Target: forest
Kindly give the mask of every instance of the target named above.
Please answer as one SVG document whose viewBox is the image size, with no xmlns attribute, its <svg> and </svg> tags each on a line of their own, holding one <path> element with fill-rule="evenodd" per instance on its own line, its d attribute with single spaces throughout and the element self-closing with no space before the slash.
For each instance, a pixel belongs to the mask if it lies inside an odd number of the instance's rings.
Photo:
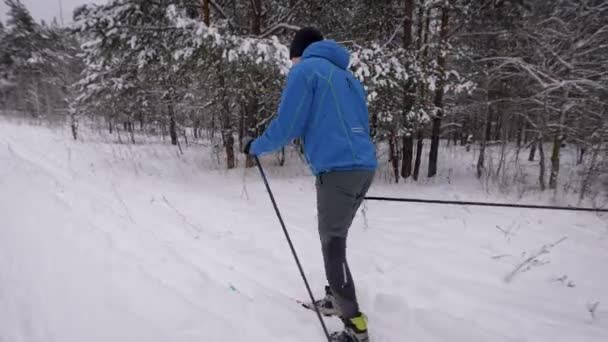
<svg viewBox="0 0 608 342">
<path fill-rule="evenodd" d="M 577 192 L 583 197 L 599 184 L 608 190 L 608 0 L 373 0 L 116 0 L 77 7 L 70 25 L 35 21 L 20 0 L 5 0 L 9 10 L 5 24 L 0 21 L 0 111 L 4 115 L 64 123 L 75 140 L 85 125 L 97 125 L 126 144 L 139 142 L 141 136 L 154 135 L 179 148 L 207 141 L 221 157 L 222 168 L 252 167 L 251 159 L 239 164 L 238 149 L 242 137 L 250 133 L 260 134 L 275 114 L 283 83 L 291 65 L 287 48 L 295 29 L 311 26 L 347 47 L 352 54 L 350 68 L 367 90 L 371 130 L 381 163 L 390 171 L 391 182 L 416 181 L 436 176 L 441 167 L 440 151 L 454 146 L 476 153 L 476 165 L 470 176 L 504 183 L 518 181 L 506 165 L 533 162 L 535 166 L 535 187 L 541 191 L 557 189 L 566 183 L 559 170 L 565 153 L 576 153 Z M 284 152 L 278 157 L 281 164 L 291 155 Z"/>
</svg>

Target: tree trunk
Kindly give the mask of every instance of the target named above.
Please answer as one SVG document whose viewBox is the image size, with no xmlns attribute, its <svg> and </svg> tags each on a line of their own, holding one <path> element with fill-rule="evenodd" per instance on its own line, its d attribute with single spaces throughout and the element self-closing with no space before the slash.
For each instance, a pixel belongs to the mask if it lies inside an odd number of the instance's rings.
<svg viewBox="0 0 608 342">
<path fill-rule="evenodd" d="M 577 165 L 581 165 L 583 163 L 584 159 L 584 155 L 586 151 L 586 148 L 584 147 L 580 147 L 579 150 L 579 152 L 577 160 Z"/>
<path fill-rule="evenodd" d="M 428 50 L 426 44 L 428 41 L 428 35 L 430 23 L 430 8 L 426 4 L 426 0 L 421 0 L 418 8 L 418 12 L 417 16 L 418 20 L 418 28 L 416 49 L 418 50 L 421 55 L 421 62 L 426 69 Z M 418 127 L 416 139 L 417 139 L 416 151 L 416 155 L 414 163 L 414 168 L 412 176 L 413 180 L 418 181 L 421 163 L 423 155 L 424 137 L 423 127 Z M 427 101 L 426 90 L 424 84 L 421 84 L 418 88 L 420 103 L 426 106 Z"/>
<path fill-rule="evenodd" d="M 492 126 L 493 116 L 491 111 L 488 111 L 487 117 L 486 119 L 485 134 L 485 138 L 486 142 L 491 140 Z"/>
<path fill-rule="evenodd" d="M 552 190 L 557 188 L 557 180 L 559 175 L 560 167 L 560 156 L 561 146 L 564 141 L 564 137 L 563 126 L 564 128 L 567 112 L 567 105 L 563 104 L 560 113 L 560 123 L 559 130 L 555 133 L 552 152 L 551 159 L 551 170 L 550 175 L 549 186 Z M 564 95 L 564 99 L 568 100 L 569 96 L 569 92 L 566 88 Z"/>
<path fill-rule="evenodd" d="M 412 178 L 416 181 L 418 180 L 420 167 L 421 163 L 423 148 L 423 133 L 422 129 L 419 129 L 417 135 L 417 139 L 416 158 L 414 164 L 414 168 Z"/>
<path fill-rule="evenodd" d="M 140 124 L 140 131 L 143 131 L 144 127 L 144 117 L 143 113 L 139 113 L 138 118 L 138 120 Z"/>
<path fill-rule="evenodd" d="M 200 137 L 199 131 L 200 129 L 201 123 L 200 119 L 198 119 L 194 121 L 193 134 L 195 139 L 199 139 Z"/>
<path fill-rule="evenodd" d="M 504 115 L 501 110 L 500 106 L 496 106 L 495 109 L 496 126 L 494 132 L 494 141 L 497 142 L 501 141 L 503 137 L 502 138 L 502 133 L 503 119 Z"/>
<path fill-rule="evenodd" d="M 524 121 L 523 128 L 523 144 L 527 146 L 527 145 L 529 141 L 530 125 L 528 121 L 524 118 L 523 121 Z"/>
<path fill-rule="evenodd" d="M 238 141 L 241 151 L 243 148 L 243 144 L 242 146 L 244 135 L 245 137 L 245 121 L 246 113 L 248 109 L 246 105 L 247 104 L 241 103 L 241 105 L 240 116 L 238 122 Z"/>
<path fill-rule="evenodd" d="M 533 161 L 535 160 L 535 156 L 537 147 L 537 144 L 535 143 L 533 143 L 530 148 L 530 152 L 529 154 L 528 161 Z"/>
<path fill-rule="evenodd" d="M 409 132 L 404 135 L 403 140 L 403 157 L 402 162 L 401 175 L 403 178 L 407 178 L 411 176 L 412 172 L 413 150 L 413 132 Z"/>
<path fill-rule="evenodd" d="M 178 143 L 177 127 L 175 117 L 175 115 L 172 104 L 168 104 L 169 118 L 169 132 L 171 140 L 171 144 L 173 145 L 177 145 Z"/>
<path fill-rule="evenodd" d="M 559 134 L 556 134 L 554 138 L 551 157 L 551 169 L 549 183 L 549 189 L 556 189 L 557 185 L 557 179 L 559 174 L 560 160 L 560 152 L 562 141 Z"/>
<path fill-rule="evenodd" d="M 481 141 L 480 146 L 480 148 L 478 160 L 476 167 L 477 174 L 477 178 L 481 178 L 482 177 L 484 168 L 485 160 L 486 139 L 485 138 Z"/>
<path fill-rule="evenodd" d="M 378 112 L 376 111 L 375 110 L 372 114 L 372 116 L 370 122 L 370 134 L 373 140 L 378 134 Z"/>
<path fill-rule="evenodd" d="M 485 154 L 487 143 L 490 137 L 491 132 L 490 127 L 491 129 L 491 113 L 492 113 L 489 102 L 488 104 L 487 102 L 485 126 L 486 125 L 485 133 L 481 142 L 480 143 L 480 148 L 478 160 L 476 168 L 478 178 L 482 177 L 485 166 Z"/>
<path fill-rule="evenodd" d="M 46 114 L 49 117 L 53 114 L 51 101 L 49 91 L 49 87 L 45 87 L 44 90 L 45 104 L 46 110 L 45 108 Z"/>
<path fill-rule="evenodd" d="M 132 122 L 130 118 L 129 121 L 126 122 L 127 129 L 126 129 L 130 136 L 131 141 L 134 145 L 135 143 L 134 131 L 134 127 L 133 120 Z"/>
<path fill-rule="evenodd" d="M 234 144 L 234 138 L 231 131 L 229 129 L 229 132 L 225 132 L 224 135 L 224 144 L 226 152 L 227 160 L 227 169 L 232 169 L 236 167 L 235 159 Z"/>
<path fill-rule="evenodd" d="M 71 110 L 70 116 L 71 120 L 71 127 L 72 135 L 74 140 L 77 140 L 78 136 L 78 119 L 76 114 L 74 110 Z"/>
<path fill-rule="evenodd" d="M 258 97 L 254 95 L 248 102 L 246 111 L 244 119 L 245 132 L 242 133 L 249 135 L 255 134 L 256 116 L 259 110 L 260 105 L 258 99 Z M 246 168 L 250 168 L 255 166 L 254 158 L 250 155 L 246 155 Z M 283 159 L 285 158 L 284 151 L 283 152 Z"/>
<path fill-rule="evenodd" d="M 426 33 L 424 33 L 424 26 L 428 29 L 428 25 L 429 21 L 427 15 L 426 21 L 424 17 L 425 12 L 424 10 L 426 6 L 425 5 L 425 1 L 427 0 L 421 0 L 418 9 L 417 17 L 418 19 L 418 23 L 417 28 L 418 26 L 417 41 L 416 47 L 419 52 L 421 50 L 423 46 L 423 42 L 427 43 L 426 42 L 426 36 L 425 38 Z"/>
<path fill-rule="evenodd" d="M 211 119 L 211 126 L 210 139 L 213 140 L 215 136 L 216 126 L 216 111 L 213 111 Z"/>
<path fill-rule="evenodd" d="M 285 147 L 282 147 L 280 151 L 279 158 L 279 166 L 281 166 L 281 167 L 285 165 L 286 158 Z"/>
<path fill-rule="evenodd" d="M 218 64 L 218 78 L 220 89 L 222 92 L 222 100 L 221 98 L 222 109 L 221 126 L 222 138 L 226 154 L 227 169 L 232 169 L 236 167 L 236 163 L 234 147 L 234 139 L 230 114 L 230 105 L 227 90 L 227 86 L 221 64 Z"/>
<path fill-rule="evenodd" d="M 432 177 L 436 175 L 437 171 L 437 163 L 441 123 L 443 115 L 443 102 L 445 78 L 446 55 L 441 50 L 437 58 L 437 63 L 439 68 L 440 76 L 436 86 L 434 104 L 437 110 L 435 117 L 433 118 L 431 138 L 431 143 L 429 159 L 428 177 Z M 445 48 L 447 41 L 449 18 L 449 9 L 446 5 L 442 10 L 441 26 L 440 33 L 441 47 Z"/>
<path fill-rule="evenodd" d="M 525 126 L 524 125 L 524 119 L 520 117 L 518 120 L 516 135 L 516 145 L 518 149 L 521 148 L 522 144 L 523 131 Z"/>
<path fill-rule="evenodd" d="M 251 0 L 252 8 L 252 33 L 255 35 L 261 35 L 262 31 L 263 22 L 262 13 L 262 0 Z"/>
<path fill-rule="evenodd" d="M 413 131 L 411 128 L 411 123 L 408 122 L 408 115 L 413 107 L 415 102 L 415 96 L 410 95 L 416 93 L 416 85 L 412 82 L 408 82 L 404 88 L 403 101 L 404 99 L 403 125 L 406 130 L 406 132 L 403 137 L 402 146 L 402 158 L 401 175 L 404 179 L 410 177 L 412 173 L 413 149 Z M 403 49 L 410 49 L 413 42 L 412 30 L 413 26 L 414 0 L 404 0 L 405 14 L 403 25 L 404 29 L 403 44 Z"/>
<path fill-rule="evenodd" d="M 485 167 L 486 157 L 486 147 L 490 138 L 490 128 L 492 125 L 491 119 L 492 115 L 492 111 L 490 109 L 490 105 L 486 104 L 487 108 L 486 109 L 486 132 L 480 142 L 479 147 L 479 157 L 477 160 L 477 178 L 481 178 L 483 175 L 483 171 Z"/>
<path fill-rule="evenodd" d="M 414 0 L 404 0 L 405 14 L 403 25 L 404 29 L 403 42 L 403 46 L 406 50 L 410 47 L 413 41 L 413 34 L 412 36 L 414 5 Z"/>
<path fill-rule="evenodd" d="M 460 136 L 460 146 L 465 146 L 467 142 L 468 139 L 467 134 L 468 136 L 467 132 L 469 128 L 468 127 L 468 121 L 465 119 L 462 126 Z"/>
<path fill-rule="evenodd" d="M 506 126 L 503 121 L 505 114 L 501 113 L 499 116 L 499 130 L 497 130 L 497 137 L 496 142 L 501 144 L 501 148 L 499 161 L 496 170 L 495 177 L 498 178 L 503 168 L 505 163 L 507 146 L 508 138 L 508 131 Z"/>
<path fill-rule="evenodd" d="M 41 107 L 39 95 L 39 83 L 35 81 L 35 88 L 32 89 L 30 93 L 31 97 L 34 101 L 35 110 L 34 117 L 39 119 L 41 112 L 40 106 Z"/>
<path fill-rule="evenodd" d="M 542 136 L 540 136 L 538 142 L 538 148 L 540 160 L 539 165 L 540 165 L 539 180 L 540 189 L 543 191 L 546 189 L 545 176 L 545 169 L 546 171 L 545 163 L 545 159 Z"/>
<path fill-rule="evenodd" d="M 201 11 L 201 15 L 202 19 L 205 24 L 205 25 L 210 26 L 210 13 L 209 0 L 202 0 L 201 6 L 202 5 Z"/>
<path fill-rule="evenodd" d="M 116 128 L 116 131 L 118 139 L 119 144 L 120 144 L 124 143 L 122 142 L 122 138 L 120 134 L 120 127 L 119 124 Z"/>
<path fill-rule="evenodd" d="M 582 181 L 580 193 L 579 200 L 582 200 L 586 195 L 589 190 L 589 186 L 594 182 L 596 174 L 597 176 L 598 168 L 602 166 L 598 164 L 598 158 L 600 158 L 600 152 L 603 148 L 603 139 L 594 146 L 592 144 L 591 148 L 592 148 L 588 167 L 585 173 L 586 173 Z"/>
<path fill-rule="evenodd" d="M 392 165 L 395 178 L 395 183 L 398 183 L 400 178 L 399 173 L 399 162 L 398 151 L 397 140 L 395 136 L 395 134 L 393 130 L 391 130 L 389 138 L 389 156 L 391 164 Z"/>
</svg>

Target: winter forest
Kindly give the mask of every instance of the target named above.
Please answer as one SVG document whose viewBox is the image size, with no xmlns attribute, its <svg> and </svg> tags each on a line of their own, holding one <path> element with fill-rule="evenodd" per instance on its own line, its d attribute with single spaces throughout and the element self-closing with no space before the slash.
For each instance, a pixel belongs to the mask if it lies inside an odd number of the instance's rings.
<svg viewBox="0 0 608 342">
<path fill-rule="evenodd" d="M 241 137 L 249 133 L 260 134 L 275 113 L 284 79 L 290 67 L 286 45 L 295 29 L 308 26 L 318 27 L 326 37 L 345 44 L 352 53 L 350 68 L 363 83 L 368 95 L 372 134 L 388 182 L 399 182 L 434 177 L 441 168 L 440 151 L 451 145 L 466 149 L 476 161 L 470 175 L 507 189 L 512 183 L 527 183 L 528 188 L 544 190 L 567 188 L 582 198 L 606 188 L 592 185 L 606 184 L 608 121 L 608 2 L 601 0 L 562 0 L 540 1 L 510 0 L 381 0 L 377 1 L 257 0 L 246 1 L 224 0 L 113 0 L 101 5 L 83 5 L 75 10 L 71 26 L 35 22 L 19 0 L 4 0 L 9 8 L 6 23 L 0 26 L 0 105 L 4 114 L 63 122 L 70 127 L 75 140 L 82 125 L 95 125 L 120 138 L 123 143 L 142 143 L 137 137 L 155 135 L 180 148 L 205 142 L 212 144 L 219 166 L 228 169 L 253 165 L 250 159 L 239 164 L 238 152 Z M 577 162 L 567 174 L 559 168 L 564 154 L 572 155 Z M 281 164 L 298 153 L 282 153 L 277 158 Z M 520 170 L 532 164 L 534 175 Z"/>
<path fill-rule="evenodd" d="M 4 0 L 0 5 L 0 342 L 592 342 L 608 342 L 608 7 L 608 0 Z M 317 39 L 297 56 L 292 48 L 300 33 L 316 27 L 327 40 Z M 308 116 L 298 115 L 308 99 Z M 326 53 L 306 57 L 314 49 Z"/>
</svg>

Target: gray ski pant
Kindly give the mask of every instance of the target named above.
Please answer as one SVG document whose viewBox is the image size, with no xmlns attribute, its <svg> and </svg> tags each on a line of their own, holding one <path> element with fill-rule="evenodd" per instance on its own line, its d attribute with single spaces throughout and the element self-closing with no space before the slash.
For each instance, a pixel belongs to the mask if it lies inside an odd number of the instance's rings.
<svg viewBox="0 0 608 342">
<path fill-rule="evenodd" d="M 348 232 L 356 213 L 373 181 L 374 171 L 337 171 L 320 174 L 316 179 L 318 222 L 318 226 L 322 249 L 327 280 L 338 305 L 343 319 L 353 318 L 358 314 L 359 310 L 353 279 L 346 258 L 346 244 Z"/>
</svg>

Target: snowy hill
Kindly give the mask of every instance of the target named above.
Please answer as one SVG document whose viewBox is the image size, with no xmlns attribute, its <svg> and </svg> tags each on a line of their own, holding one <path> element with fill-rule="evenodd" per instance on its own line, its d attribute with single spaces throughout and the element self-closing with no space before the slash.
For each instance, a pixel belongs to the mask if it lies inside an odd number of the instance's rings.
<svg viewBox="0 0 608 342">
<path fill-rule="evenodd" d="M 227 172 L 212 169 L 210 152 L 188 147 L 182 157 L 168 145 L 120 145 L 90 134 L 78 143 L 70 140 L 68 131 L 15 124 L 0 119 L 0 342 L 216 341 L 303 342 L 324 341 L 316 316 L 300 308 L 295 301 L 307 296 L 256 170 Z M 366 220 L 359 214 L 351 231 L 349 256 L 363 310 L 368 314 L 374 342 L 479 342 L 608 341 L 608 220 L 603 215 L 509 209 L 378 203 L 366 203 Z M 324 283 L 320 247 L 317 234 L 313 180 L 273 166 L 272 157 L 266 161 L 271 184 L 312 285 L 320 296 Z M 438 184 L 395 186 L 378 182 L 370 193 L 377 195 L 410 195 L 418 197 L 464 198 L 463 189 Z M 502 200 L 472 189 L 471 197 Z M 332 331 L 341 328 L 338 320 L 327 320 Z"/>
</svg>

